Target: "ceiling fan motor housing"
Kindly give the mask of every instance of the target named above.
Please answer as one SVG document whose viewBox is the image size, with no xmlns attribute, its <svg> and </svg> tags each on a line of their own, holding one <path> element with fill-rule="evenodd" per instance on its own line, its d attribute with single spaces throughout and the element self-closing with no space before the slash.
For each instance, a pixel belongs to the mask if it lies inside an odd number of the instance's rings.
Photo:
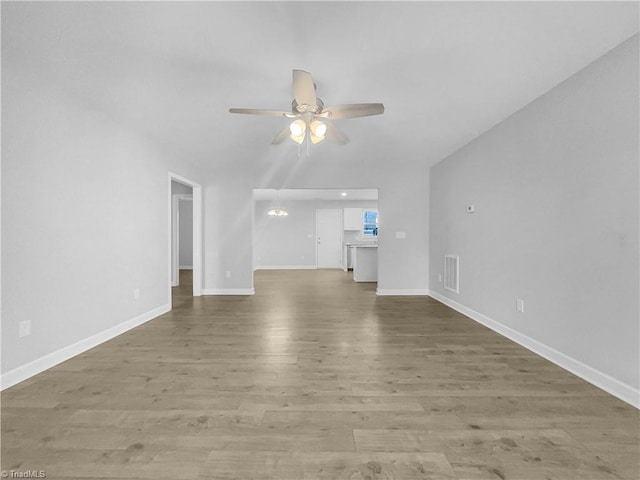
<svg viewBox="0 0 640 480">
<path fill-rule="evenodd" d="M 308 112 L 315 114 L 317 114 L 321 112 L 324 105 L 323 101 L 319 98 L 316 98 L 316 105 L 313 106 L 304 104 L 300 104 L 294 99 L 292 102 L 292 112 L 295 114 L 300 114 Z"/>
</svg>

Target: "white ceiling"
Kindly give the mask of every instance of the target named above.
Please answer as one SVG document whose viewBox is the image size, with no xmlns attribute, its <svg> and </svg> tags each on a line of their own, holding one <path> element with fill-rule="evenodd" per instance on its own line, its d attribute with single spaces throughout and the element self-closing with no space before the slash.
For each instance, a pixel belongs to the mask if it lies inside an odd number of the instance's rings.
<svg viewBox="0 0 640 480">
<path fill-rule="evenodd" d="M 378 189 L 278 189 L 254 189 L 254 200 L 267 200 L 272 201 L 278 198 L 285 201 L 290 200 L 331 200 L 350 201 L 363 200 L 374 201 L 378 199 Z"/>
<path fill-rule="evenodd" d="M 312 71 L 319 95 L 327 104 L 383 102 L 387 110 L 383 115 L 336 122 L 352 141 L 347 146 L 321 144 L 311 147 L 312 154 L 339 157 L 363 155 L 371 162 L 421 162 L 432 165 L 529 103 L 638 31 L 638 2 L 400 2 L 127 2 L 3 3 L 3 64 L 34 71 L 52 85 L 59 85 L 76 98 L 174 154 L 205 167 L 250 163 L 278 152 L 296 152 L 293 142 L 274 147 L 269 142 L 287 123 L 286 119 L 229 114 L 229 107 L 288 109 L 291 103 L 291 69 Z"/>
</svg>

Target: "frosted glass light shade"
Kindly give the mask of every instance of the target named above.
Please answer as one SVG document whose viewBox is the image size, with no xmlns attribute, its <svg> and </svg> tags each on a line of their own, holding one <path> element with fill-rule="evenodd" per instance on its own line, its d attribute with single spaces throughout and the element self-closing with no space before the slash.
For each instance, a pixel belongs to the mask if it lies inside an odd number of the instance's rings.
<svg viewBox="0 0 640 480">
<path fill-rule="evenodd" d="M 324 137 L 326 133 L 327 129 L 327 125 L 319 121 L 313 121 L 311 125 L 311 129 L 313 134 L 317 137 Z"/>
<path fill-rule="evenodd" d="M 276 209 L 269 210 L 267 213 L 268 215 L 273 216 L 287 216 L 288 214 L 289 213 L 280 208 L 274 208 Z"/>
<path fill-rule="evenodd" d="M 300 119 L 298 119 L 291 123 L 289 129 L 290 127 L 291 135 L 294 137 L 298 137 L 304 135 L 306 129 L 306 125 L 304 121 Z"/>
<path fill-rule="evenodd" d="M 321 122 L 316 120 L 311 123 L 310 128 L 310 137 L 313 144 L 316 144 L 324 140 L 327 129 L 327 125 Z"/>
</svg>

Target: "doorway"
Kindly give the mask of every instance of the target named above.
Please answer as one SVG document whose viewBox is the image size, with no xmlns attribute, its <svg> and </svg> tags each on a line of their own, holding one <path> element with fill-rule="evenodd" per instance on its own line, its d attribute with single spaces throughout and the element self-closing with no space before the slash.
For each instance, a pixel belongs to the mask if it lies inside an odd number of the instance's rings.
<svg viewBox="0 0 640 480">
<path fill-rule="evenodd" d="M 316 209 L 316 262 L 317 268 L 342 268 L 343 264 L 343 244 L 343 213 L 342 209 Z"/>
<path fill-rule="evenodd" d="M 181 185 L 176 182 L 172 182 L 172 287 L 180 286 L 181 271 L 193 271 L 193 199 L 192 188 Z"/>
<path fill-rule="evenodd" d="M 369 237 L 364 237 L 363 211 L 378 210 L 378 190 L 374 188 L 339 188 L 287 188 L 285 189 L 254 189 L 253 222 L 253 270 L 288 270 L 328 268 L 346 268 L 347 246 L 352 243 L 372 241 Z M 342 254 L 332 254 L 333 261 L 325 263 L 322 248 L 320 261 L 318 265 L 316 224 L 317 210 L 337 210 L 342 212 L 343 218 L 340 226 Z M 286 211 L 288 215 L 278 216 L 268 214 L 276 208 Z M 350 217 L 356 218 L 351 223 L 347 222 Z M 331 267 L 325 267 L 321 265 L 335 265 Z"/>
<path fill-rule="evenodd" d="M 168 277 L 169 291 L 169 304 L 171 304 L 172 294 L 172 287 L 179 284 L 179 271 L 182 263 L 182 267 L 189 267 L 188 262 L 192 270 L 192 296 L 198 296 L 202 295 L 202 193 L 201 186 L 195 182 L 179 175 L 169 172 L 168 178 L 169 202 L 169 257 L 168 261 L 169 267 Z M 190 230 L 189 232 L 183 231 L 180 236 L 180 215 L 182 211 L 182 226 Z M 180 238 L 183 238 L 183 249 L 180 253 Z M 185 241 L 191 244 L 185 246 Z M 190 214 L 191 218 L 185 218 Z M 182 262 L 180 256 L 182 252 Z"/>
</svg>

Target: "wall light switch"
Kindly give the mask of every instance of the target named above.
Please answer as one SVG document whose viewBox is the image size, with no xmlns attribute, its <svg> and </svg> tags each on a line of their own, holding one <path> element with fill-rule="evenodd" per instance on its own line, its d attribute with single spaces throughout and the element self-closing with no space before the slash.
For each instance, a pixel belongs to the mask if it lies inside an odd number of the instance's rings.
<svg viewBox="0 0 640 480">
<path fill-rule="evenodd" d="M 524 312 L 524 300 L 522 299 L 517 299 L 517 311 L 520 312 Z"/>
<path fill-rule="evenodd" d="M 231 276 L 231 271 L 226 271 L 226 278 L 230 278 Z"/>
<path fill-rule="evenodd" d="M 406 232 L 398 231 L 396 232 L 395 233 L 395 238 L 398 239 L 405 239 L 406 237 Z"/>
<path fill-rule="evenodd" d="M 136 301 L 137 300 L 140 298 L 140 289 L 138 288 L 134 288 L 133 293 L 133 297 Z"/>
</svg>

